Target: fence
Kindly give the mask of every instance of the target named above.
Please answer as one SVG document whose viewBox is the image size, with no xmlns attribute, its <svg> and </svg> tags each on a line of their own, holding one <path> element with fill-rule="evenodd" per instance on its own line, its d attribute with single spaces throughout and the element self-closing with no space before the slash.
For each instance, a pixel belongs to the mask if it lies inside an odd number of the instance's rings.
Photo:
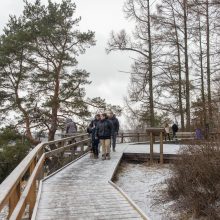
<svg viewBox="0 0 220 220">
<path fill-rule="evenodd" d="M 68 163 L 73 160 L 89 151 L 91 142 L 91 140 L 87 133 L 75 136 L 69 137 L 54 141 L 39 144 L 28 154 L 14 170 L 5 180 L 0 186 L 0 212 L 6 205 L 9 208 L 8 217 L 10 220 L 21 219 L 26 211 L 28 212 L 29 218 L 31 217 L 36 200 L 37 190 L 38 192 L 39 181 L 44 177 L 54 172 Z"/>
</svg>

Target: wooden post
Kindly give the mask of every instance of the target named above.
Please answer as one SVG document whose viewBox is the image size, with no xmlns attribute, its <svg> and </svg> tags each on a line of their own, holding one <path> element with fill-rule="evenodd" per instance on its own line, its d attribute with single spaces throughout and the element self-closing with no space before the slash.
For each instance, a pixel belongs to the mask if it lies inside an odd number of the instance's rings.
<svg viewBox="0 0 220 220">
<path fill-rule="evenodd" d="M 71 160 L 74 160 L 75 158 L 76 145 L 75 147 L 74 145 L 71 149 Z"/>
<path fill-rule="evenodd" d="M 14 209 L 16 206 L 19 200 L 21 194 L 20 190 L 21 188 L 20 181 L 13 191 L 9 199 L 9 211 L 8 218 L 10 217 L 14 210 Z"/>
<path fill-rule="evenodd" d="M 123 143 L 123 138 L 124 140 L 123 134 L 122 132 L 121 135 L 121 143 Z"/>
<path fill-rule="evenodd" d="M 29 216 L 32 216 L 32 214 L 34 207 L 36 199 L 36 180 L 34 180 L 34 182 L 31 188 L 31 189 L 30 193 L 28 197 L 29 207 Z M 29 169 L 30 175 L 31 175 L 36 165 L 36 158 L 34 158 L 34 159 L 30 165 Z"/>
<path fill-rule="evenodd" d="M 139 132 L 138 134 L 137 132 L 138 141 L 139 143 L 140 139 Z"/>
<path fill-rule="evenodd" d="M 81 145 L 81 155 L 83 155 L 84 151 L 84 143 L 79 144 Z M 81 136 L 80 141 L 83 141 L 84 137 L 82 137 Z"/>
<path fill-rule="evenodd" d="M 153 132 L 150 132 L 150 163 L 153 163 Z"/>
<path fill-rule="evenodd" d="M 36 180 L 34 180 L 34 181 L 29 194 L 29 200 L 28 198 L 29 202 L 29 219 L 31 219 L 31 218 L 35 204 L 36 200 Z"/>
<path fill-rule="evenodd" d="M 29 175 L 31 176 L 32 173 L 36 165 L 36 158 L 34 158 L 30 165 L 29 170 Z"/>
<path fill-rule="evenodd" d="M 163 164 L 163 132 L 160 132 L 160 164 Z"/>
<path fill-rule="evenodd" d="M 82 143 L 81 148 L 81 156 L 83 154 L 84 150 L 84 145 Z"/>
</svg>

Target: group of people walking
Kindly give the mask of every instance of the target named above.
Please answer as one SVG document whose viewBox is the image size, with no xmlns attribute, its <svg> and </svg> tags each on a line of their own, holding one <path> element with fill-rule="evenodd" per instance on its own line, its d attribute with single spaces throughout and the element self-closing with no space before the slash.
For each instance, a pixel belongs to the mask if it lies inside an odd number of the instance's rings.
<svg viewBox="0 0 220 220">
<path fill-rule="evenodd" d="M 164 127 L 165 131 L 165 142 L 167 139 L 168 137 L 169 142 L 171 140 L 170 133 L 170 128 L 167 122 L 165 125 L 165 129 Z M 172 126 L 172 131 L 173 135 L 172 139 L 174 140 L 176 138 L 176 134 L 178 131 L 178 126 L 175 122 Z"/>
<path fill-rule="evenodd" d="M 87 132 L 91 135 L 92 143 L 92 151 L 96 160 L 99 156 L 99 147 L 101 144 L 102 150 L 102 158 L 103 160 L 108 159 L 109 161 L 110 157 L 111 147 L 112 145 L 112 151 L 115 152 L 116 144 L 116 140 L 119 129 L 119 122 L 115 115 L 114 116 L 113 112 L 109 112 L 108 114 L 104 113 L 100 114 L 96 114 L 94 119 L 92 120 L 87 129 Z M 68 118 L 67 120 L 66 118 L 66 126 L 65 130 L 67 135 L 72 135 L 77 132 L 77 128 L 76 124 L 73 120 Z"/>
<path fill-rule="evenodd" d="M 109 112 L 109 114 L 104 113 L 100 114 L 97 114 L 94 119 L 94 120 L 91 121 L 87 130 L 88 133 L 91 134 L 92 140 L 92 149 L 94 156 L 96 160 L 99 156 L 99 145 L 101 145 L 102 149 L 102 158 L 103 160 L 108 159 L 108 161 L 111 157 L 110 158 L 111 147 L 112 145 L 112 149 L 114 153 L 115 152 L 116 144 L 116 139 L 119 129 L 119 122 L 115 115 L 114 116 L 113 112 Z"/>
</svg>

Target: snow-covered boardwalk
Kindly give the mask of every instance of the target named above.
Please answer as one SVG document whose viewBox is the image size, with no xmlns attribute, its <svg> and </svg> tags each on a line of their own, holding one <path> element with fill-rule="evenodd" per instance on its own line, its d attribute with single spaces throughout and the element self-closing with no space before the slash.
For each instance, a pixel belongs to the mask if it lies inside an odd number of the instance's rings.
<svg viewBox="0 0 220 220">
<path fill-rule="evenodd" d="M 121 144 L 117 146 L 117 152 L 113 152 L 111 155 L 111 160 L 105 160 L 97 159 L 99 160 L 92 159 L 87 155 L 53 175 L 43 181 L 38 204 L 35 208 L 36 220 L 49 220 L 86 219 L 92 220 L 105 219 L 146 219 L 140 211 L 114 187 L 109 183 L 122 157 L 123 153 L 128 145 L 126 144 Z"/>
</svg>

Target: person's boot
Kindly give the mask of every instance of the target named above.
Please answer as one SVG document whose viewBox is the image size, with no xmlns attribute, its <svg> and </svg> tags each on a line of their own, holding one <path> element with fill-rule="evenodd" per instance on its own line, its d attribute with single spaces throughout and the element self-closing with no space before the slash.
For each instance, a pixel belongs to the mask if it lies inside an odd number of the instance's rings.
<svg viewBox="0 0 220 220">
<path fill-rule="evenodd" d="M 116 152 L 115 148 L 113 148 L 113 152 Z"/>
<path fill-rule="evenodd" d="M 96 159 L 100 158 L 99 157 L 99 152 L 97 148 L 95 151 Z"/>
<path fill-rule="evenodd" d="M 106 159 L 106 155 L 104 154 L 102 154 L 102 160 L 105 160 Z"/>
<path fill-rule="evenodd" d="M 106 159 L 109 160 L 110 160 L 110 154 L 108 152 L 106 155 Z"/>
</svg>

